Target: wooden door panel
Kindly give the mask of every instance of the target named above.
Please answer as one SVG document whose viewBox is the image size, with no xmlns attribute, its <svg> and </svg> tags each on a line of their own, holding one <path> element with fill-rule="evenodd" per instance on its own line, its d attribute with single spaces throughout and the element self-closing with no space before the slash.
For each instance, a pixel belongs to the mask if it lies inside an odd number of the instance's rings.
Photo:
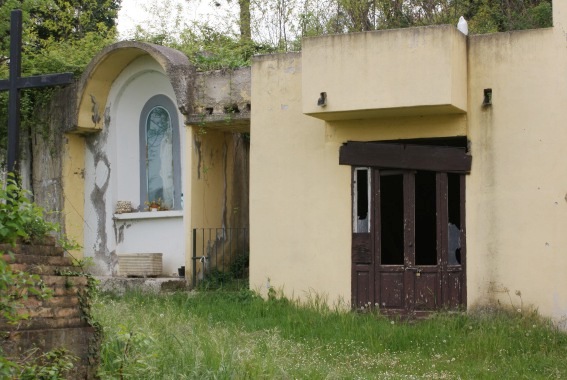
<svg viewBox="0 0 567 380">
<path fill-rule="evenodd" d="M 446 307 L 453 309 L 457 308 L 462 305 L 464 301 L 462 297 L 464 284 L 462 278 L 463 278 L 461 269 L 457 271 L 449 271 L 444 274 L 445 280 L 443 290 L 445 294 L 444 301 Z"/>
<path fill-rule="evenodd" d="M 402 309 L 405 307 L 404 300 L 404 274 L 403 269 L 398 272 L 389 272 L 380 274 L 378 288 L 380 293 L 377 299 L 380 308 L 385 309 Z"/>
<path fill-rule="evenodd" d="M 358 309 L 367 305 L 374 305 L 374 296 L 373 287 L 372 274 L 368 265 L 356 265 L 353 269 L 353 299 L 354 307 Z"/>
<path fill-rule="evenodd" d="M 414 293 L 414 310 L 433 310 L 437 309 L 440 300 L 439 295 L 439 276 L 437 272 L 421 272 L 412 275 L 413 279 Z"/>
<path fill-rule="evenodd" d="M 373 256 L 371 233 L 356 233 L 352 235 L 352 262 L 356 264 L 371 264 Z"/>
</svg>

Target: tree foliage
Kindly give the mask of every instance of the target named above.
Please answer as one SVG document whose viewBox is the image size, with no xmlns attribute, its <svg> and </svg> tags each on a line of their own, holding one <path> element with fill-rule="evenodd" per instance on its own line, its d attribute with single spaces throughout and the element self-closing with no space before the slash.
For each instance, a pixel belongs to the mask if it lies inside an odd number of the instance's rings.
<svg viewBox="0 0 567 380">
<path fill-rule="evenodd" d="M 469 22 L 469 30 L 472 34 L 499 32 L 521 29 L 548 27 L 552 25 L 552 15 L 551 0 L 189 0 L 189 6 L 204 2 L 214 7 L 214 20 L 200 20 L 184 26 L 179 17 L 174 26 L 161 25 L 156 31 L 155 26 L 138 26 L 134 39 L 171 46 L 186 53 L 200 70 L 207 70 L 248 65 L 251 55 L 268 52 L 301 50 L 301 38 L 322 35 L 440 24 L 456 24 L 462 14 Z M 171 0 L 161 1 L 155 0 L 150 11 L 159 20 L 172 9 Z"/>
<path fill-rule="evenodd" d="M 27 51 L 45 49 L 45 41 L 65 42 L 82 40 L 90 33 L 97 33 L 106 36 L 110 33 L 114 37 L 116 20 L 121 0 L 0 0 L 0 33 L 3 37 L 0 41 L 0 56 L 7 57 L 9 48 L 10 12 L 15 9 L 21 9 L 23 14 L 24 32 L 24 46 Z"/>
<path fill-rule="evenodd" d="M 10 19 L 12 9 L 21 9 L 23 18 L 22 55 L 22 75 L 26 76 L 60 72 L 72 72 L 78 76 L 94 56 L 105 46 L 115 41 L 116 35 L 115 27 L 117 14 L 121 0 L 0 0 L 0 79 L 8 78 L 9 67 Z M 51 89 L 35 90 L 21 92 L 21 126 L 23 130 L 37 128 L 38 124 L 34 118 L 36 105 L 47 102 Z M 4 161 L 6 141 L 7 112 L 0 112 L 0 164 Z M 0 95 L 0 110 L 7 110 L 7 93 L 3 92 Z"/>
</svg>

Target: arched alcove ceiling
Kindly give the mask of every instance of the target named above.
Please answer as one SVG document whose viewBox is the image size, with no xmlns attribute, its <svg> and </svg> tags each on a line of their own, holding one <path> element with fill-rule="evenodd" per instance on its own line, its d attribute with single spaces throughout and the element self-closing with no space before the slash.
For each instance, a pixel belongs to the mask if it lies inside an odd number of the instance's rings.
<svg viewBox="0 0 567 380">
<path fill-rule="evenodd" d="M 176 95 L 177 106 L 182 114 L 190 113 L 189 94 L 191 85 L 194 81 L 196 70 L 183 53 L 170 48 L 152 44 L 132 41 L 123 41 L 106 47 L 88 65 L 79 82 L 77 96 L 78 107 L 76 116 L 74 132 L 85 133 L 101 131 L 104 121 L 104 111 L 111 86 L 120 73 L 133 61 L 142 55 L 149 55 L 161 65 L 169 79 Z"/>
</svg>

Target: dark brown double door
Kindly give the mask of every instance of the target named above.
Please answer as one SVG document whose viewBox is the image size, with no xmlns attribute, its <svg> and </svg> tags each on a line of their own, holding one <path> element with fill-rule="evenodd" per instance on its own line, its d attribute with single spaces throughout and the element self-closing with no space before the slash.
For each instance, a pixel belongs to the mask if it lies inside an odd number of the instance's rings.
<svg viewBox="0 0 567 380">
<path fill-rule="evenodd" d="M 370 166 L 352 165 L 353 212 L 352 255 L 352 292 L 353 306 L 357 308 L 378 308 L 383 313 L 419 315 L 444 308 L 457 308 L 466 304 L 465 198 L 465 172 L 470 169 L 470 156 L 461 148 L 430 147 L 384 144 L 365 145 L 361 156 L 351 156 L 360 143 L 348 143 L 341 150 L 341 164 L 345 159 Z M 431 164 L 432 157 L 440 162 Z"/>
</svg>

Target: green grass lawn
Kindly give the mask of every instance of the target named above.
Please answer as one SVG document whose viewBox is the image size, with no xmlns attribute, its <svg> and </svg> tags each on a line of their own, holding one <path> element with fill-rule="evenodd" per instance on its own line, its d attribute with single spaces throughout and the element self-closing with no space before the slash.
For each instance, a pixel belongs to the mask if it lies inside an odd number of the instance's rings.
<svg viewBox="0 0 567 380">
<path fill-rule="evenodd" d="M 414 322 L 387 319 L 372 313 L 356 313 L 329 309 L 316 297 L 304 308 L 286 299 L 262 300 L 248 290 L 157 295 L 127 294 L 123 296 L 101 295 L 95 300 L 94 315 L 104 328 L 101 371 L 101 378 L 152 379 L 567 379 L 567 334 L 558 330 L 532 312 L 486 310 L 468 314 L 438 314 L 426 320 Z"/>
</svg>

